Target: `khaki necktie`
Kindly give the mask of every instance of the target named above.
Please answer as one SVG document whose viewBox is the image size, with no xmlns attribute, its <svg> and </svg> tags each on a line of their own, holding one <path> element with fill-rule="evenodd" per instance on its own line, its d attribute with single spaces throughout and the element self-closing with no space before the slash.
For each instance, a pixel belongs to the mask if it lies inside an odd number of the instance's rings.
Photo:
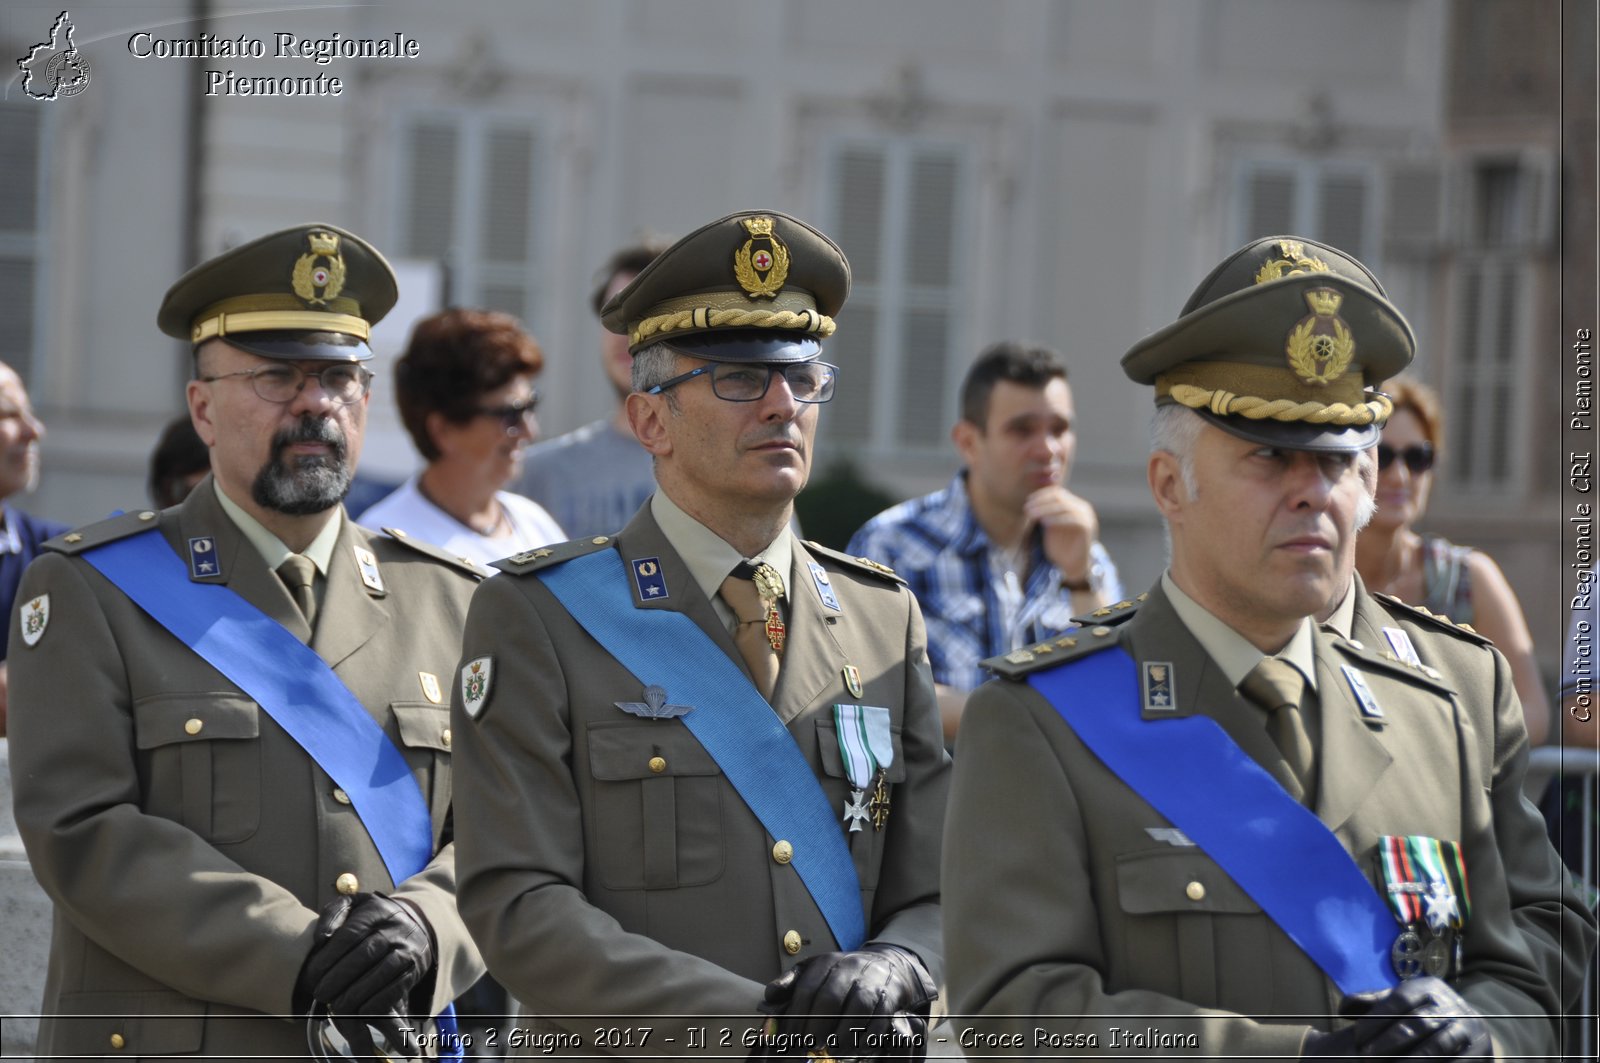
<svg viewBox="0 0 1600 1063">
<path fill-rule="evenodd" d="M 1266 656 L 1246 677 L 1239 687 L 1241 694 L 1268 712 L 1267 732 L 1279 749 L 1300 787 L 1293 796 L 1307 804 L 1314 802 L 1316 785 L 1314 752 L 1301 711 L 1301 703 L 1305 693 L 1305 680 L 1297 667 L 1279 658 Z"/>
<path fill-rule="evenodd" d="M 311 629 L 315 631 L 317 607 L 314 584 L 316 569 L 314 562 L 304 555 L 293 554 L 278 567 L 277 572 L 292 596 Z"/>
<path fill-rule="evenodd" d="M 736 647 L 745 661 L 760 692 L 770 702 L 776 687 L 785 632 L 777 603 L 783 592 L 782 579 L 771 566 L 763 564 L 758 567 L 742 561 L 724 581 L 719 592 L 738 620 L 733 636 Z"/>
</svg>

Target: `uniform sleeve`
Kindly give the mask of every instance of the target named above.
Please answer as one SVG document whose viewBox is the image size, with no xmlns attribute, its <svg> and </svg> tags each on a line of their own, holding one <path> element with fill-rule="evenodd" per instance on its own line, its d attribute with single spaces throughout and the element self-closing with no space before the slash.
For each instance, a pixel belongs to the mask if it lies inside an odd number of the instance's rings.
<svg viewBox="0 0 1600 1063">
<path fill-rule="evenodd" d="M 1200 1007 L 1160 993 L 1138 990 L 1108 991 L 1098 903 L 1092 884 L 1083 818 L 1095 811 L 1082 805 L 1054 742 L 1065 739 L 1065 727 L 1043 717 L 1050 710 L 1023 699 L 1015 685 L 995 680 L 973 693 L 960 733 L 944 846 L 943 901 L 952 1022 L 967 1058 L 1098 1055 L 1114 1042 L 1112 1028 L 1150 1030 L 1196 1041 L 1178 1052 L 1194 1057 L 1297 1059 L 1308 1027 L 1260 1023 L 1240 1015 Z"/>
<path fill-rule="evenodd" d="M 67 920 L 105 949 L 148 976 L 190 996 L 270 1013 L 289 1014 L 294 983 L 311 945 L 316 916 L 283 887 L 243 869 L 182 824 L 142 812 L 134 730 L 123 653 L 86 578 L 84 564 L 47 553 L 26 572 L 19 601 L 49 594 L 49 623 L 34 647 L 24 647 L 13 618 L 10 739 L 16 820 L 36 877 Z"/>
<path fill-rule="evenodd" d="M 456 883 L 455 848 L 453 843 L 445 844 L 424 869 L 398 885 L 391 895 L 409 901 L 421 911 L 433 934 L 436 947 L 437 963 L 427 1014 L 435 1016 L 474 985 L 484 973 L 484 961 L 459 912 L 455 899 Z"/>
<path fill-rule="evenodd" d="M 706 1048 L 696 1047 L 689 1030 L 706 1025 L 705 1016 L 748 1017 L 755 1028 L 764 985 L 625 929 L 613 917 L 589 903 L 585 895 L 585 843 L 580 803 L 571 763 L 573 747 L 564 665 L 529 594 L 549 594 L 533 580 L 501 575 L 479 586 L 468 614 L 463 661 L 491 661 L 490 691 L 476 717 L 467 713 L 458 683 L 452 697 L 459 908 L 493 975 L 532 1013 L 582 1034 L 588 1032 L 583 1015 L 627 1016 L 653 1027 L 647 1054 L 701 1057 L 719 1050 L 716 1036 Z M 736 1030 L 728 1051 L 741 1057 L 747 1053 Z"/>
<path fill-rule="evenodd" d="M 902 752 L 906 759 L 906 780 L 897 784 L 894 799 L 905 811 L 890 820 L 872 918 L 872 940 L 904 946 L 918 956 L 937 984 L 943 981 L 943 939 L 939 901 L 940 856 L 950 781 L 950 761 L 944 747 L 937 702 L 928 660 L 923 622 L 914 596 L 904 593 L 908 608 L 905 656 L 905 703 L 902 730 Z"/>
<path fill-rule="evenodd" d="M 1493 662 L 1492 694 L 1494 701 L 1492 748 L 1488 796 L 1493 823 L 1494 847 L 1498 851 L 1512 923 L 1519 929 L 1544 984 L 1522 986 L 1522 995 L 1535 1000 L 1538 1010 L 1549 1013 L 1579 1009 L 1584 977 L 1596 942 L 1595 914 L 1583 903 L 1549 838 L 1543 817 L 1523 793 L 1530 748 L 1507 660 L 1494 649 L 1486 649 Z M 1494 997 L 1492 987 L 1486 985 L 1474 991 L 1478 996 Z M 1476 1004 L 1473 993 L 1462 994 Z"/>
</svg>

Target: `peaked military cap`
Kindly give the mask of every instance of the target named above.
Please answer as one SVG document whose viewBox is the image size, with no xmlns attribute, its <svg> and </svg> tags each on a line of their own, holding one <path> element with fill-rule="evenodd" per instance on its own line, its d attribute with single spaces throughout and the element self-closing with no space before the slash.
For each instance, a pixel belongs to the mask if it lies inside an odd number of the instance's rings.
<svg viewBox="0 0 1600 1063">
<path fill-rule="evenodd" d="M 1252 442 L 1303 450 L 1349 452 L 1372 446 L 1393 405 L 1377 388 L 1410 364 L 1416 347 L 1412 330 L 1374 275 L 1360 261 L 1329 245 L 1298 237 L 1276 236 L 1256 240 L 1230 255 L 1207 276 L 1188 299 L 1177 321 L 1140 341 L 1121 358 L 1124 371 L 1135 382 L 1155 385 L 1157 405 L 1178 404 L 1194 409 L 1215 426 Z"/>
<path fill-rule="evenodd" d="M 601 309 L 602 324 L 612 332 L 627 335 L 631 352 L 660 341 L 691 355 L 712 361 L 802 362 L 818 357 L 822 340 L 834 332 L 835 318 L 850 292 L 850 268 L 840 247 L 809 224 L 777 211 L 741 211 L 703 226 L 666 249 Z"/>
<path fill-rule="evenodd" d="M 197 345 L 215 337 L 252 353 L 273 359 L 359 361 L 373 357 L 367 345 L 371 329 L 394 305 L 398 296 L 394 271 L 378 251 L 355 234 L 328 224 L 304 224 L 275 232 L 229 250 L 191 269 L 167 291 L 157 318 L 162 332 Z"/>
</svg>

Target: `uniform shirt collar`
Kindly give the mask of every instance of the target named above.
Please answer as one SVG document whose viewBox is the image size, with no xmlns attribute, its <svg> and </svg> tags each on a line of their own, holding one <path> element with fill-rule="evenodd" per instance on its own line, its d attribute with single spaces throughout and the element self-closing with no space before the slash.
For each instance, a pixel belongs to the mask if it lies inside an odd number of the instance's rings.
<svg viewBox="0 0 1600 1063">
<path fill-rule="evenodd" d="M 214 482 L 217 498 L 223 511 L 261 555 L 270 570 L 274 571 L 294 553 L 282 541 L 255 518 L 229 498 L 220 485 Z M 312 560 L 319 573 L 326 578 L 343 519 L 341 506 L 308 546 L 302 555 Z"/>
<path fill-rule="evenodd" d="M 684 511 L 661 490 L 656 490 L 650 502 L 651 512 L 666 539 L 682 559 L 696 583 L 709 599 L 716 603 L 721 585 L 736 565 L 743 560 L 768 563 L 782 575 L 785 583 L 785 601 L 788 597 L 793 549 L 792 531 L 786 526 L 773 542 L 752 558 L 747 559 L 718 535 Z"/>
<path fill-rule="evenodd" d="M 1168 571 L 1161 576 L 1161 587 L 1181 621 L 1221 669 L 1231 685 L 1237 687 L 1266 655 L 1243 636 L 1188 595 L 1172 580 Z M 1312 690 L 1317 688 L 1312 625 L 1308 619 L 1303 619 L 1285 648 L 1273 655 L 1291 663 L 1301 672 Z"/>
<path fill-rule="evenodd" d="M 1355 581 L 1352 577 L 1343 598 L 1332 614 L 1322 623 L 1323 627 L 1348 640 L 1352 636 L 1355 605 Z"/>
</svg>

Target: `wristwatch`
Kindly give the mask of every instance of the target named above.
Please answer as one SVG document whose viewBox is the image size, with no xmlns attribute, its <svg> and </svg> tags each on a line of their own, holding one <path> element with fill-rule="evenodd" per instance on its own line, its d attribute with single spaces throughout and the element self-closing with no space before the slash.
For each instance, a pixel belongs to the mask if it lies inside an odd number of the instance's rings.
<svg viewBox="0 0 1600 1063">
<path fill-rule="evenodd" d="M 1090 546 L 1090 564 L 1083 580 L 1076 583 L 1068 582 L 1063 575 L 1062 586 L 1074 593 L 1089 591 L 1100 593 L 1104 585 L 1106 574 L 1106 566 L 1102 559 L 1103 547 L 1096 541 Z"/>
</svg>

